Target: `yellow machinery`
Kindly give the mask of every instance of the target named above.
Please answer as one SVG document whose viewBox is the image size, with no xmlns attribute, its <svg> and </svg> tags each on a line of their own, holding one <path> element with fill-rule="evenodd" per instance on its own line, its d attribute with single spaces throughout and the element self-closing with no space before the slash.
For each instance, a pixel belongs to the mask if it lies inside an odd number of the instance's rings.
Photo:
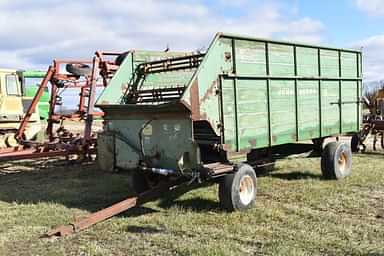
<svg viewBox="0 0 384 256">
<path fill-rule="evenodd" d="M 26 111 L 31 103 L 32 97 L 23 97 L 23 87 L 15 70 L 9 69 L 0 69 L 0 148 L 17 146 L 17 142 L 14 136 Z M 32 139 L 41 129 L 41 125 L 38 110 L 36 110 L 32 115 L 25 133 L 25 139 Z"/>
</svg>

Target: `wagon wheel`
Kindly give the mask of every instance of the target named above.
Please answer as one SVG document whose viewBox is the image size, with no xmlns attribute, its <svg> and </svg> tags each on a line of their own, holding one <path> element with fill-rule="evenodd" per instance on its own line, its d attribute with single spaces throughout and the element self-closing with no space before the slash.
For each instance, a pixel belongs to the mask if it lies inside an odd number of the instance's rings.
<svg viewBox="0 0 384 256">
<path fill-rule="evenodd" d="M 325 147 L 321 159 L 321 169 L 324 179 L 342 179 L 351 174 L 352 162 L 352 155 L 351 148 L 347 144 L 339 142 L 329 142 Z"/>
<path fill-rule="evenodd" d="M 323 148 L 323 146 L 325 138 L 318 138 L 316 139 L 312 139 L 312 143 L 314 144 L 315 148 L 316 151 L 321 152 L 322 152 Z"/>
<path fill-rule="evenodd" d="M 256 201 L 257 181 L 256 174 L 253 168 L 246 164 L 242 164 L 238 166 L 238 167 L 236 172 L 225 175 L 219 185 L 219 200 L 222 207 L 228 211 L 232 211 L 239 210 L 239 211 L 246 210 L 254 206 Z"/>
<path fill-rule="evenodd" d="M 5 136 L 5 142 L 8 147 L 15 147 L 19 145 L 19 143 L 15 137 L 15 133 L 10 133 Z"/>
<path fill-rule="evenodd" d="M 148 190 L 150 187 L 150 185 L 148 181 L 148 178 L 144 175 L 143 174 L 136 171 L 135 171 L 131 174 L 130 179 L 131 177 L 131 183 L 130 185 L 132 189 L 133 189 L 135 193 L 139 194 L 143 192 Z"/>
</svg>

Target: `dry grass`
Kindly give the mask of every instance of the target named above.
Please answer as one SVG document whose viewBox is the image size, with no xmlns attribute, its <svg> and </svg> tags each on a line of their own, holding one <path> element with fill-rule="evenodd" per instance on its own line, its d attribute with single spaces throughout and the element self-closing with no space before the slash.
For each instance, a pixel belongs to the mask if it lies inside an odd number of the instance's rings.
<svg viewBox="0 0 384 256">
<path fill-rule="evenodd" d="M 39 236 L 55 225 L 69 222 L 75 217 L 82 216 L 125 198 L 129 192 L 126 174 L 106 174 L 99 171 L 95 165 L 69 165 L 61 160 L 45 161 L 30 161 L 0 165 L 0 255 L 384 255 L 384 154 L 354 155 L 352 176 L 340 182 L 321 180 L 319 165 L 319 158 L 297 159 L 287 159 L 278 162 L 276 171 L 258 179 L 259 186 L 257 207 L 247 212 L 226 213 L 220 210 L 217 199 L 217 186 L 212 186 L 192 191 L 175 200 L 168 197 L 132 210 L 82 232 L 66 238 L 46 239 L 39 239 Z"/>
</svg>

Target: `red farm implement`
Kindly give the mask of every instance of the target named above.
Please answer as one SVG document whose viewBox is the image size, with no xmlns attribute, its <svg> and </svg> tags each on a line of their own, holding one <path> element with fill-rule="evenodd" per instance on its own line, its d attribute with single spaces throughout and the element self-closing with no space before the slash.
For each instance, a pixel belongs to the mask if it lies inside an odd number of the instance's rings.
<svg viewBox="0 0 384 256">
<path fill-rule="evenodd" d="M 15 147 L 0 149 L 0 161 L 9 161 L 13 160 L 76 155 L 82 157 L 90 158 L 91 155 L 96 153 L 96 135 L 92 129 L 93 122 L 95 117 L 104 115 L 102 111 L 97 111 L 94 106 L 96 98 L 96 89 L 106 87 L 109 81 L 118 68 L 114 59 L 121 53 L 103 52 L 97 52 L 92 60 L 54 60 L 50 66 L 23 118 L 17 131 L 15 137 L 18 143 Z M 47 120 L 47 125 L 44 129 L 44 135 L 48 138 L 42 141 L 32 140 L 26 140 L 24 134 L 30 119 L 36 108 L 40 99 L 44 93 L 48 88 L 50 92 L 50 97 L 49 116 Z M 59 109 L 66 105 L 61 94 L 66 90 L 78 90 L 78 106 L 73 110 L 65 112 Z M 66 120 L 77 121 L 84 121 L 84 126 L 81 132 L 68 129 L 64 126 Z"/>
</svg>

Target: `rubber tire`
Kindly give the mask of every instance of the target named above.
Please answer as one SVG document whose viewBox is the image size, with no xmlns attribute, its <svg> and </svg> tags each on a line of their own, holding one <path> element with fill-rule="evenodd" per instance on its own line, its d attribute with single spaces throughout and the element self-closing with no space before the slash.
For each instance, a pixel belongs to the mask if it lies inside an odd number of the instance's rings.
<svg viewBox="0 0 384 256">
<path fill-rule="evenodd" d="M 135 194 L 140 194 L 148 190 L 149 189 L 149 185 L 146 179 L 143 174 L 142 174 L 137 171 L 132 171 L 132 173 L 130 173 L 130 179 L 129 183 L 130 183 L 129 187 L 134 191 L 131 191 L 137 193 Z"/>
<path fill-rule="evenodd" d="M 323 178 L 328 179 L 334 179 L 339 180 L 345 178 L 351 174 L 352 164 L 352 153 L 351 149 L 347 144 L 340 142 L 329 142 L 323 150 L 321 160 L 321 169 L 323 176 Z M 340 170 L 339 162 L 338 162 L 340 155 L 343 151 L 346 156 L 346 168 L 344 171 Z"/>
<path fill-rule="evenodd" d="M 5 143 L 7 146 L 8 147 L 15 147 L 19 145 L 19 143 L 18 141 L 15 137 L 16 134 L 14 133 L 10 133 L 6 135 L 5 136 Z"/>
<path fill-rule="evenodd" d="M 66 64 L 66 71 L 74 75 L 79 76 L 87 76 L 91 75 L 92 70 L 90 66 L 85 64 Z"/>
<path fill-rule="evenodd" d="M 359 152 L 360 138 L 358 134 L 354 134 L 351 139 L 351 148 L 352 152 L 356 153 Z"/>
<path fill-rule="evenodd" d="M 241 211 L 246 210 L 253 207 L 256 203 L 257 183 L 257 179 L 256 174 L 253 168 L 249 165 L 245 164 L 238 165 L 238 167 L 236 172 L 227 175 L 223 177 L 223 178 L 219 184 L 219 198 L 220 204 L 222 208 L 228 211 Z M 249 204 L 245 205 L 241 202 L 240 198 L 239 189 L 241 179 L 244 175 L 248 175 L 252 178 L 254 185 L 255 191 L 254 189 L 254 194 L 253 198 Z"/>
<path fill-rule="evenodd" d="M 115 63 L 115 64 L 120 66 L 123 62 L 129 53 L 130 52 L 125 52 L 121 54 L 117 57 L 116 56 Z"/>
<path fill-rule="evenodd" d="M 312 139 L 312 144 L 313 142 L 316 151 L 320 153 L 324 150 L 323 149 L 325 138 L 320 138 L 318 139 Z"/>
</svg>

